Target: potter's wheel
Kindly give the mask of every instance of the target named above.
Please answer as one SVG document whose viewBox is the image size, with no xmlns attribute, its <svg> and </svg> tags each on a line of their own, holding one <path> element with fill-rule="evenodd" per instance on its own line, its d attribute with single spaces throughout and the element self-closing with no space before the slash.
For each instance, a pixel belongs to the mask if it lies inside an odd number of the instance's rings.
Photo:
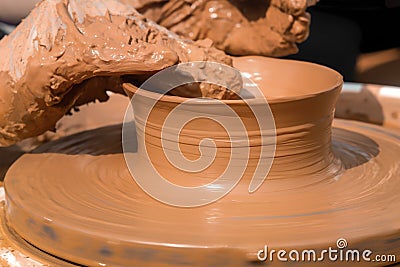
<svg viewBox="0 0 400 267">
<path fill-rule="evenodd" d="M 248 181 L 242 180 L 236 188 L 224 198 L 213 204 L 193 209 L 176 208 L 160 203 L 144 193 L 130 176 L 121 151 L 121 125 L 100 128 L 60 139 L 42 146 L 31 154 L 26 154 L 15 163 L 8 172 L 5 186 L 7 195 L 5 219 L 9 223 L 8 235 L 28 253 L 41 250 L 39 258 L 49 262 L 59 259 L 75 264 L 95 266 L 253 266 L 257 260 L 256 253 L 266 245 L 271 249 L 299 250 L 312 249 L 319 251 L 331 247 L 337 249 L 337 240 L 343 238 L 347 240 L 347 249 L 372 250 L 375 255 L 400 255 L 399 222 L 400 197 L 397 192 L 400 187 L 400 169 L 397 158 L 400 153 L 400 134 L 377 126 L 361 123 L 335 120 L 332 136 L 332 152 L 335 157 L 334 164 L 321 171 L 304 176 L 301 169 L 296 171 L 273 172 L 272 179 L 267 179 L 260 189 L 251 195 L 247 193 Z M 295 266 L 302 265 L 377 266 L 389 265 L 394 262 L 296 262 Z M 317 114 L 315 118 L 331 113 L 332 106 Z M 284 265 L 292 262 L 280 262 L 276 259 L 264 264 Z M 330 131 L 326 131 L 324 140 L 329 140 Z M 305 131 L 303 139 L 312 142 Z M 317 101 L 305 103 L 318 105 Z M 283 124 L 284 120 L 276 122 Z"/>
<path fill-rule="evenodd" d="M 249 200 L 245 184 L 239 185 L 230 195 L 215 204 L 195 209 L 178 209 L 161 204 L 144 194 L 137 186 L 127 170 L 119 147 L 120 125 L 95 130 L 68 137 L 42 147 L 33 154 L 23 156 L 10 170 L 8 174 L 12 179 L 6 181 L 7 205 L 15 229 L 25 239 L 41 249 L 64 259 L 84 265 L 96 266 L 100 263 L 141 266 L 169 261 L 173 267 L 176 259 L 180 262 L 190 262 L 190 266 L 196 266 L 196 262 L 202 262 L 202 266 L 223 266 L 219 262 L 227 262 L 228 266 L 246 266 L 246 261 L 255 260 L 254 255 L 266 243 L 273 248 L 323 248 L 333 246 L 338 238 L 345 238 L 351 248 L 370 249 L 376 253 L 399 254 L 399 214 L 400 197 L 398 193 L 400 169 L 397 158 L 400 152 L 400 136 L 375 126 L 337 120 L 335 124 L 333 139 L 334 153 L 349 163 L 348 169 L 342 176 L 301 187 L 287 186 L 287 181 L 268 181 Z M 70 173 L 62 175 L 56 171 L 66 164 L 71 166 Z M 71 215 L 78 205 L 82 213 Z M 63 202 L 53 203 L 61 194 Z M 41 173 L 37 172 L 38 165 L 31 162 L 40 162 Z M 116 198 L 115 192 L 123 192 L 122 197 Z M 21 169 L 31 174 L 30 176 L 22 175 Z M 103 150 L 106 140 L 113 140 Z M 35 180 L 35 186 L 26 186 Z M 387 250 L 389 242 L 391 250 Z"/>
</svg>

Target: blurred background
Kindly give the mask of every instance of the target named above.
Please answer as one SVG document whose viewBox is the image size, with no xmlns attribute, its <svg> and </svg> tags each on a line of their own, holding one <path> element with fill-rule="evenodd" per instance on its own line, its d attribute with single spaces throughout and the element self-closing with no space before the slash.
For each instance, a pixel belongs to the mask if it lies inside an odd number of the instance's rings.
<svg viewBox="0 0 400 267">
<path fill-rule="evenodd" d="M 317 5 L 307 9 L 311 14 L 310 36 L 305 42 L 299 45 L 299 53 L 288 58 L 311 61 L 331 67 L 341 72 L 346 81 L 351 81 L 392 85 L 400 86 L 400 0 L 320 0 Z"/>
</svg>

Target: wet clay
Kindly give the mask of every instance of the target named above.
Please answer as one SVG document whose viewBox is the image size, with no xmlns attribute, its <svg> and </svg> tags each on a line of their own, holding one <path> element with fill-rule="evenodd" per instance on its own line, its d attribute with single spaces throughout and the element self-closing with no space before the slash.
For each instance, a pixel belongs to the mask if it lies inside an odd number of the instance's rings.
<svg viewBox="0 0 400 267">
<path fill-rule="evenodd" d="M 213 47 L 211 40 L 201 40 L 194 42 L 183 39 L 139 14 L 130 4 L 115 0 L 94 2 L 83 0 L 41 1 L 25 20 L 11 34 L 0 40 L 0 144 L 8 145 L 25 138 L 38 135 L 48 130 L 53 130 L 57 121 L 72 108 L 91 101 L 104 101 L 109 98 L 104 91 L 108 90 L 123 93 L 119 76 L 128 74 L 138 83 L 158 71 L 180 62 L 195 61 L 214 61 L 231 65 L 231 59 L 222 52 Z"/>
<path fill-rule="evenodd" d="M 170 1 L 160 0 L 134 1 L 138 11 L 159 24 L 184 37 L 195 40 L 207 38 L 213 40 L 217 48 L 221 49 L 232 55 L 260 55 L 277 57 L 292 54 L 298 51 L 296 44 L 303 41 L 308 37 L 310 17 L 306 10 L 307 6 L 315 3 L 316 1 L 270 0 L 236 0 L 232 1 L 224 0 L 215 1 L 177 0 Z"/>
<path fill-rule="evenodd" d="M 314 64 L 283 61 L 253 57 L 234 62 L 261 84 L 270 86 L 261 88 L 268 97 L 277 129 L 277 151 L 270 174 L 262 186 L 252 194 L 247 193 L 249 179 L 247 173 L 229 195 L 212 204 L 196 208 L 178 208 L 163 204 L 144 193 L 132 178 L 126 166 L 121 146 L 121 125 L 109 126 L 69 136 L 42 146 L 31 154 L 24 155 L 10 169 L 5 180 L 6 198 L 6 217 L 8 225 L 23 238 L 46 252 L 79 264 L 95 266 L 254 266 L 257 252 L 266 245 L 271 249 L 315 249 L 319 251 L 331 247 L 336 248 L 336 239 L 346 238 L 349 248 L 372 251 L 376 254 L 399 254 L 400 196 L 397 192 L 400 184 L 397 158 L 400 152 L 399 135 L 377 126 L 337 120 L 331 129 L 335 100 L 340 92 L 341 78 L 336 72 Z M 225 100 L 230 105 L 235 106 L 248 127 L 252 126 L 250 117 L 245 117 L 246 109 L 239 100 Z M 197 183 L 208 182 L 209 172 L 208 176 L 183 174 L 176 180 L 193 180 Z M 340 262 L 340 266 L 375 266 L 386 263 L 362 262 Z M 338 265 L 325 258 L 325 262 L 296 262 L 296 266 Z M 217 154 L 214 171 L 223 171 L 223 151 Z M 157 152 L 159 140 L 155 137 L 147 140 L 147 146 Z M 210 136 L 221 135 L 219 128 L 206 125 Z M 161 104 L 179 102 L 176 97 L 164 96 Z M 166 162 L 157 157 L 160 170 L 171 170 Z M 275 266 L 288 266 L 289 262 L 281 262 L 276 259 L 268 264 Z M 254 72 L 251 68 L 256 63 L 261 71 Z M 285 74 L 279 68 L 294 68 Z M 272 85 L 282 89 L 285 95 L 280 94 Z M 193 155 L 197 147 L 193 145 L 189 150 Z M 149 119 L 156 124 L 159 117 Z M 128 152 L 138 154 L 138 148 Z M 257 139 L 253 144 L 257 151 Z M 137 136 L 142 131 L 137 127 Z M 266 70 L 272 71 L 269 77 Z"/>
</svg>

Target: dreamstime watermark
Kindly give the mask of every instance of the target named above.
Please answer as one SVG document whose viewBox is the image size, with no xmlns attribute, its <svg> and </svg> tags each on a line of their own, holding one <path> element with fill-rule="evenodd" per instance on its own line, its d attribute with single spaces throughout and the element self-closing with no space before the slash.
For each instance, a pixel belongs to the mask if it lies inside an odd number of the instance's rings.
<svg viewBox="0 0 400 267">
<path fill-rule="evenodd" d="M 172 167 L 182 172 L 190 179 L 191 173 L 199 173 L 212 165 L 217 155 L 217 148 L 213 135 L 203 139 L 198 146 L 200 157 L 195 160 L 188 159 L 181 150 L 179 139 L 182 131 L 187 124 L 198 119 L 208 119 L 221 125 L 229 137 L 230 153 L 229 161 L 223 173 L 217 177 L 206 177 L 213 178 L 212 182 L 204 185 L 191 187 L 178 185 L 170 181 L 175 177 L 164 177 L 152 163 L 160 160 L 156 158 L 151 158 L 146 143 L 146 134 L 151 135 L 149 131 L 156 123 L 149 120 L 150 116 L 160 102 L 169 102 L 162 98 L 172 90 L 187 84 L 205 83 L 217 85 L 230 89 L 232 82 L 241 79 L 249 90 L 245 91 L 246 97 L 233 103 L 242 103 L 253 113 L 253 117 L 258 126 L 260 151 L 257 159 L 258 163 L 254 170 L 248 189 L 249 193 L 255 192 L 262 184 L 267 176 L 271 167 L 275 152 L 276 144 L 276 131 L 273 115 L 265 98 L 255 83 L 245 77 L 236 69 L 226 65 L 212 62 L 189 62 L 168 68 L 155 74 L 143 83 L 133 96 L 125 114 L 122 132 L 122 142 L 125 160 L 132 176 L 140 187 L 149 195 L 160 202 L 179 207 L 198 207 L 214 202 L 229 193 L 239 182 L 243 176 L 250 160 L 250 139 L 246 126 L 240 117 L 228 102 L 215 99 L 195 98 L 178 98 L 171 100 L 170 105 L 179 102 L 168 114 L 160 127 L 162 151 Z M 170 175 L 174 175 L 175 171 L 169 171 Z"/>
<path fill-rule="evenodd" d="M 368 249 L 364 250 L 352 249 L 347 248 L 348 246 L 347 240 L 343 238 L 339 238 L 336 243 L 336 247 L 330 247 L 319 251 L 311 249 L 297 250 L 292 250 L 288 251 L 283 249 L 277 250 L 269 249 L 267 245 L 262 249 L 257 252 L 257 259 L 262 262 L 269 261 L 274 261 L 276 260 L 284 262 L 292 261 L 293 262 L 322 262 L 326 261 L 337 262 L 383 262 L 392 263 L 396 262 L 396 255 L 390 254 L 378 254 L 374 255 L 373 251 Z"/>
</svg>

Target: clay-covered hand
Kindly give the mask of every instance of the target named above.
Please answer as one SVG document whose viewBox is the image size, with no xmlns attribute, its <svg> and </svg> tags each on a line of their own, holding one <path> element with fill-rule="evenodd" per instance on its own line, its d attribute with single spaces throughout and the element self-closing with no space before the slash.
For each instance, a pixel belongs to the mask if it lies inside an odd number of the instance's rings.
<svg viewBox="0 0 400 267">
<path fill-rule="evenodd" d="M 163 26 L 180 35 L 195 40 L 209 38 L 213 41 L 216 47 L 232 55 L 261 55 L 278 57 L 292 54 L 298 51 L 296 44 L 302 42 L 307 38 L 309 31 L 310 17 L 306 10 L 307 6 L 314 4 L 317 0 L 200 0 L 173 0 L 169 1 L 155 0 L 141 0 L 134 1 L 139 11 Z"/>
<path fill-rule="evenodd" d="M 177 63 L 195 60 L 208 60 L 231 64 L 231 59 L 222 52 L 212 47 L 211 41 L 192 42 L 181 39 L 174 34 L 143 17 L 127 1 L 107 0 L 43 0 L 17 28 L 14 32 L 0 41 L 0 145 L 8 145 L 25 138 L 38 135 L 48 130 L 54 129 L 56 122 L 74 106 L 97 100 L 104 101 L 108 99 L 106 90 L 121 92 L 121 75 L 130 75 L 135 79 L 142 80 L 156 72 Z"/>
</svg>

